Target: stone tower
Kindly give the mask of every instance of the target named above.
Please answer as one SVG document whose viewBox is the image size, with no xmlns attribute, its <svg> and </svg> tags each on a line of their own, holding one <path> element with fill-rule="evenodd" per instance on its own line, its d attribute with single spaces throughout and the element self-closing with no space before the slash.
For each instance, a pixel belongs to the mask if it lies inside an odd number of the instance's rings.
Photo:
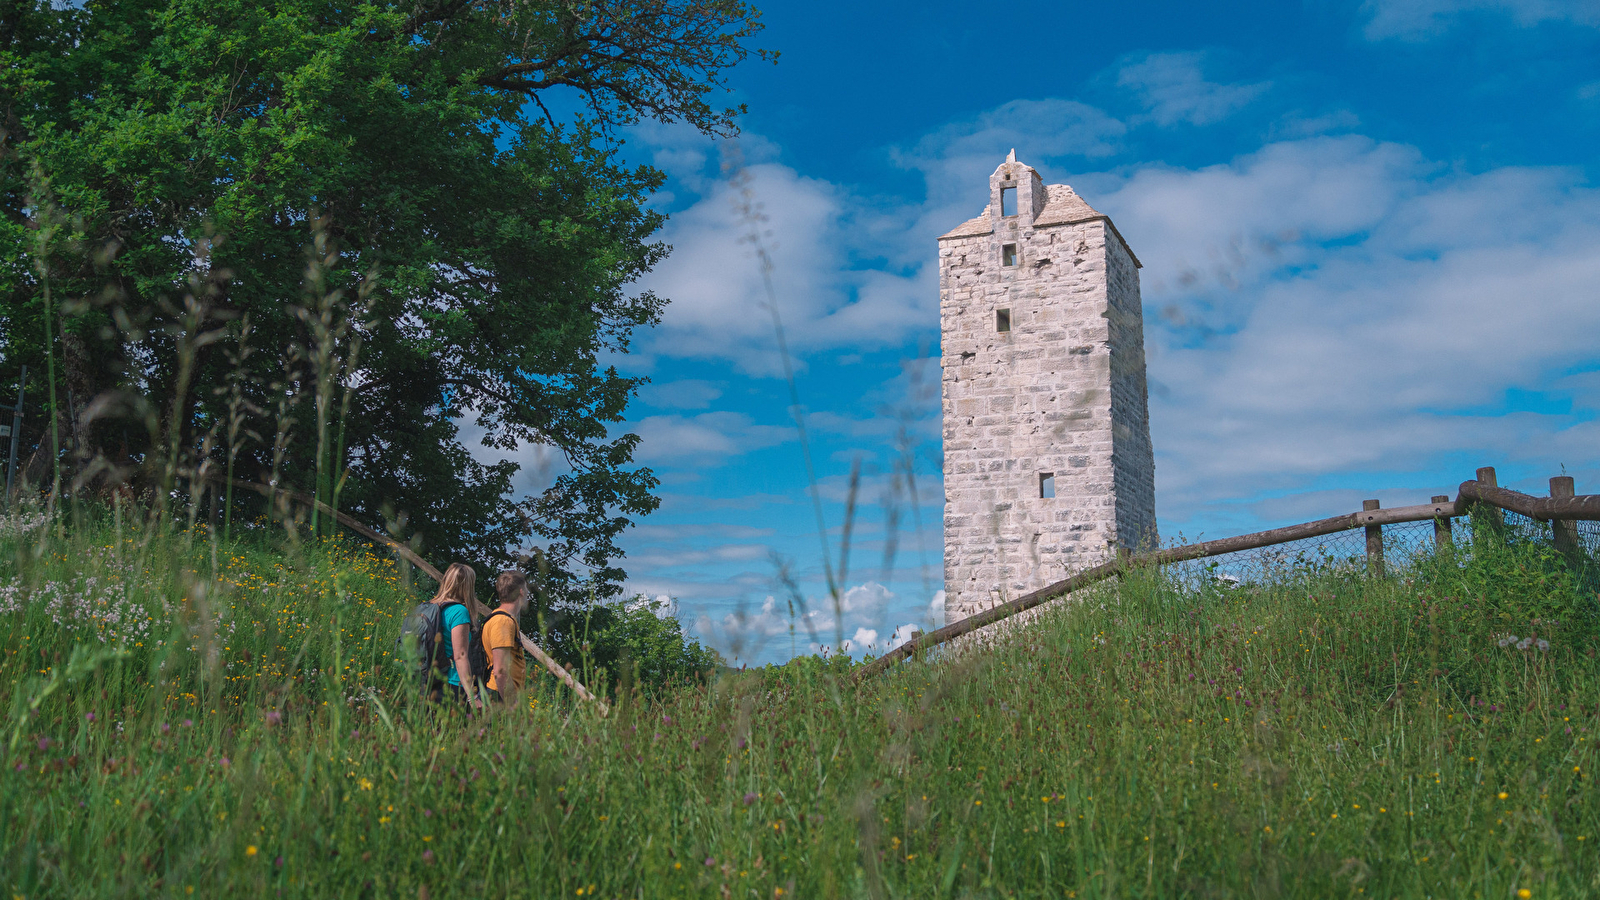
<svg viewBox="0 0 1600 900">
<path fill-rule="evenodd" d="M 953 622 L 1103 561 L 1117 550 L 1156 542 L 1153 451 L 1150 437 L 1138 261 L 1108 217 L 1093 209 L 1067 185 L 1044 185 L 1036 170 L 1015 160 L 1014 150 L 989 178 L 990 202 L 981 214 L 939 238 L 945 510 L 944 514 L 946 622 Z"/>
</svg>

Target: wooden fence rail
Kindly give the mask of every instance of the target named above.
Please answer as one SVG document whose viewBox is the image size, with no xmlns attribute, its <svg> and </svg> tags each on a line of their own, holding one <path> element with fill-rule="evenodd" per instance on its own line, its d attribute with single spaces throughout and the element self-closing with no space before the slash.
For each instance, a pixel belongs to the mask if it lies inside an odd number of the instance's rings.
<svg viewBox="0 0 1600 900">
<path fill-rule="evenodd" d="M 1576 547 L 1576 530 L 1569 524 L 1573 520 L 1600 520 L 1600 495 L 1574 496 L 1570 477 L 1551 478 L 1552 497 L 1542 498 L 1498 487 L 1493 467 L 1478 469 L 1478 479 L 1461 483 L 1455 501 L 1436 496 L 1431 504 L 1385 509 L 1378 508 L 1377 501 L 1367 501 L 1362 511 L 1250 534 L 1141 553 L 1126 553 L 1058 582 L 912 639 L 855 671 L 851 678 L 858 682 L 887 670 L 894 663 L 1136 567 L 1156 566 L 1284 544 L 1358 528 L 1367 528 L 1369 568 L 1382 572 L 1381 526 L 1433 520 L 1436 540 L 1441 545 L 1450 542 L 1450 519 L 1467 514 L 1473 503 L 1515 512 L 1535 519 L 1556 521 L 1568 526 L 1555 528 L 1556 544 Z"/>
</svg>

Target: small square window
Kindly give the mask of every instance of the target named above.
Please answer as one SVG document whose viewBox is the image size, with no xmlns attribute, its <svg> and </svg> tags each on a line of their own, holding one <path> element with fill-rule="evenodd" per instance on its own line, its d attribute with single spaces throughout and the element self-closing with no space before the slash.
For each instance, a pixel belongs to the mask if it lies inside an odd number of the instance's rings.
<svg viewBox="0 0 1600 900">
<path fill-rule="evenodd" d="M 1009 332 L 1011 329 L 1011 322 L 1009 309 L 998 309 L 996 312 L 996 326 L 997 332 Z"/>
<path fill-rule="evenodd" d="M 1041 473 L 1039 478 L 1040 492 L 1040 498 L 1049 499 L 1056 497 L 1054 478 L 1054 473 Z"/>
<path fill-rule="evenodd" d="M 1016 193 L 1017 189 L 1014 187 L 1002 187 L 1001 192 L 1001 204 L 1003 216 L 1013 216 L 1017 214 L 1016 209 Z"/>
<path fill-rule="evenodd" d="M 1017 265 L 1017 245 L 1013 244 L 1004 244 L 1002 248 L 1002 265 L 1005 267 L 1013 267 Z"/>
</svg>

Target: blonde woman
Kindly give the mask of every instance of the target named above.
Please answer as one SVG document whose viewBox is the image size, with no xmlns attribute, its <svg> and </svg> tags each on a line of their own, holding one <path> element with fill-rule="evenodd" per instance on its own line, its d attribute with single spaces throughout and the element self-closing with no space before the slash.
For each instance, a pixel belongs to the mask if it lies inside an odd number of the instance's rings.
<svg viewBox="0 0 1600 900">
<path fill-rule="evenodd" d="M 441 633 L 447 635 L 450 661 L 446 690 L 473 709 L 482 711 L 481 702 L 469 688 L 474 688 L 468 653 L 472 637 L 472 616 L 470 611 L 475 599 L 475 572 L 470 566 L 460 563 L 452 563 L 445 572 L 438 592 L 431 602 L 441 607 Z"/>
</svg>

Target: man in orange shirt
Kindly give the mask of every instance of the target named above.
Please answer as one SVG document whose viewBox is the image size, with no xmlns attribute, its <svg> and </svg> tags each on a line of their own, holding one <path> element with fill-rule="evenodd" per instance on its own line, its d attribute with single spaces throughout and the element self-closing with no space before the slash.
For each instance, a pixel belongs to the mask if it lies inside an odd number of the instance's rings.
<svg viewBox="0 0 1600 900">
<path fill-rule="evenodd" d="M 496 590 L 499 601 L 498 607 L 483 623 L 482 640 L 490 658 L 491 671 L 487 684 L 491 698 L 508 704 L 513 703 L 515 696 L 524 686 L 526 675 L 525 653 L 520 645 L 518 624 L 529 599 L 526 577 L 520 571 L 508 570 L 500 573 L 496 580 Z"/>
</svg>

